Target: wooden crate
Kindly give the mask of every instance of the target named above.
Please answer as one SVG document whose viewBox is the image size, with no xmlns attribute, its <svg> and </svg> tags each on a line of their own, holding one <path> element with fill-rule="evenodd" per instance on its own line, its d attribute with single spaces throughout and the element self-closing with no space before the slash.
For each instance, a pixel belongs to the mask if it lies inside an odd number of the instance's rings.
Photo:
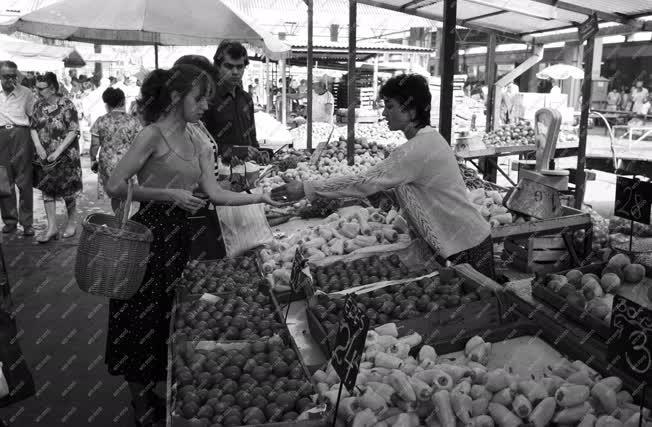
<svg viewBox="0 0 652 427">
<path fill-rule="evenodd" d="M 503 259 L 511 261 L 511 264 L 521 271 L 531 273 L 546 273 L 560 271 L 571 267 L 571 258 L 562 234 L 556 234 L 547 236 L 533 237 L 522 239 L 509 238 L 504 241 L 504 246 Z"/>
<path fill-rule="evenodd" d="M 493 240 L 501 240 L 510 237 L 518 237 L 522 236 L 526 237 L 538 235 L 546 235 L 566 230 L 592 229 L 590 214 L 576 209 L 564 206 L 563 209 L 563 216 L 544 220 L 540 220 L 518 224 L 510 224 L 492 228 L 491 232 Z"/>
</svg>

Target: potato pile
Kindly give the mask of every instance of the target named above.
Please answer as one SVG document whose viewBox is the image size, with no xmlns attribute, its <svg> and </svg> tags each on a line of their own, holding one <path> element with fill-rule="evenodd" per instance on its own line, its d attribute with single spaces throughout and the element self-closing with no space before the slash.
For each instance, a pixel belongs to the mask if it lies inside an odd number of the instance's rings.
<svg viewBox="0 0 652 427">
<path fill-rule="evenodd" d="M 404 144 L 407 140 L 401 131 L 390 131 L 386 122 L 379 122 L 377 123 L 357 123 L 355 127 L 355 138 L 365 138 L 369 141 L 373 141 L 382 146 L 387 148 Z M 346 125 L 341 127 L 337 127 L 333 135 L 334 138 L 347 137 L 347 129 Z"/>
<path fill-rule="evenodd" d="M 391 210 L 387 213 L 375 208 L 360 208 L 343 216 L 335 213 L 326 218 L 326 223 L 319 226 L 302 230 L 289 238 L 276 240 L 266 248 L 260 251 L 260 255 L 263 262 L 263 274 L 270 274 L 276 290 L 281 290 L 289 285 L 290 275 L 292 264 L 296 250 L 300 248 L 309 260 L 319 260 L 327 257 L 349 254 L 363 248 L 394 243 L 407 243 L 411 240 L 407 221 L 395 210 Z"/>
<path fill-rule="evenodd" d="M 639 264 L 632 264 L 627 256 L 623 254 L 618 254 L 611 258 L 599 276 L 592 273 L 584 274 L 578 270 L 570 270 L 564 275 L 555 274 L 546 276 L 541 283 L 564 298 L 570 304 L 583 310 L 604 321 L 609 324 L 613 301 L 607 294 L 615 294 L 623 283 L 638 284 L 644 279 L 646 271 L 645 267 Z"/>
<path fill-rule="evenodd" d="M 328 140 L 332 130 L 333 126 L 329 124 L 320 122 L 313 122 L 312 139 L 313 147 L 316 147 L 320 143 Z M 303 124 L 289 131 L 292 137 L 293 143 L 297 146 L 306 147 L 307 131 L 307 124 Z"/>
<path fill-rule="evenodd" d="M 623 382 L 617 377 L 600 377 L 597 372 L 582 362 L 563 359 L 548 368 L 542 377 L 521 377 L 511 372 L 508 367 L 493 369 L 487 367 L 492 357 L 492 345 L 476 335 L 466 342 L 463 359 L 453 361 L 439 356 L 433 347 L 426 345 L 419 347 L 423 338 L 417 334 L 399 337 L 396 325 L 388 324 L 369 331 L 354 394 L 350 394 L 344 389 L 338 412 L 337 426 L 411 427 L 426 426 L 455 427 L 460 425 L 476 427 L 518 427 L 524 425 L 542 427 L 553 424 L 567 426 L 637 426 L 639 418 L 638 407 L 634 405 L 632 395 L 623 389 Z M 329 364 L 326 370 L 318 370 L 313 374 L 320 400 L 334 406 L 339 388 L 339 377 Z"/>
</svg>

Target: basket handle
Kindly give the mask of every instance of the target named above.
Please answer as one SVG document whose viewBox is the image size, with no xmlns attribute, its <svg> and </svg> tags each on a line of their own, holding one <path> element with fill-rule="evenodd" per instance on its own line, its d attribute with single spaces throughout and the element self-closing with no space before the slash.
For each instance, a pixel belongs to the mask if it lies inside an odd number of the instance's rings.
<svg viewBox="0 0 652 427">
<path fill-rule="evenodd" d="M 123 230 L 127 222 L 130 214 L 134 187 L 133 178 L 128 181 L 127 197 L 124 203 L 121 207 L 117 214 L 117 218 L 120 222 L 120 228 Z M 120 213 L 122 213 L 122 218 L 120 218 Z"/>
</svg>

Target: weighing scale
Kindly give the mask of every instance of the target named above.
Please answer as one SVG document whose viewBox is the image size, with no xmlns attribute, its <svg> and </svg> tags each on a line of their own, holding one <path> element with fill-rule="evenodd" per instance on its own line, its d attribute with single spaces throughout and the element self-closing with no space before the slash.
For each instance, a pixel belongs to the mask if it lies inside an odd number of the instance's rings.
<svg viewBox="0 0 652 427">
<path fill-rule="evenodd" d="M 505 206 L 512 211 L 517 212 L 538 219 L 548 219 L 562 216 L 562 210 L 559 191 L 568 191 L 569 171 L 565 170 L 551 170 L 547 169 L 551 159 L 554 155 L 562 119 L 560 113 L 556 110 L 545 108 L 536 111 L 534 124 L 536 153 L 536 164 L 534 170 L 521 170 L 519 182 L 506 199 Z"/>
</svg>

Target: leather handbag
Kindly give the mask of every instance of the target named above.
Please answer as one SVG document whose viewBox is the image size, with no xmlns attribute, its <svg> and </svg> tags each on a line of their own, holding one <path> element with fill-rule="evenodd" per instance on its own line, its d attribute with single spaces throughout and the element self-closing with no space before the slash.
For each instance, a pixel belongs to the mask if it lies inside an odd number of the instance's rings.
<svg viewBox="0 0 652 427">
<path fill-rule="evenodd" d="M 6 197 L 11 196 L 12 192 L 12 188 L 13 184 L 10 178 L 8 170 L 6 166 L 0 165 L 0 197 Z"/>
</svg>

